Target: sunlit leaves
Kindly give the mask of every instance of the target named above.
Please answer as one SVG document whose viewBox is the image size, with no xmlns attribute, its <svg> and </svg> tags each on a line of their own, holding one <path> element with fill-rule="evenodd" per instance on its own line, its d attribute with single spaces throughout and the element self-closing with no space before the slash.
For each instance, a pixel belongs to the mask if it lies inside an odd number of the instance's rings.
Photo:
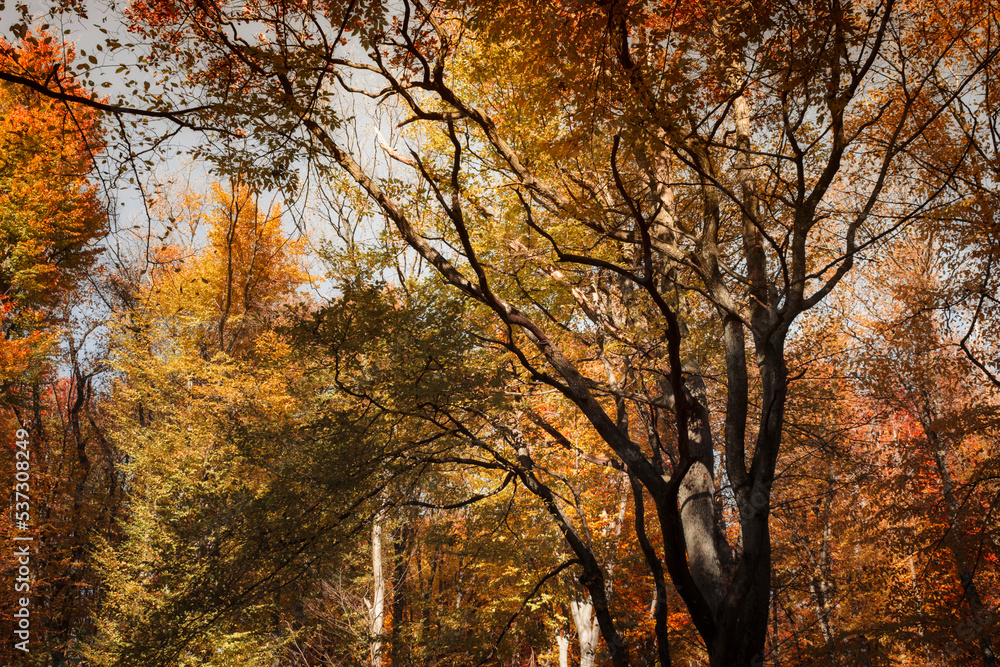
<svg viewBox="0 0 1000 667">
<path fill-rule="evenodd" d="M 94 243 L 106 233 L 106 216 L 95 184 L 89 180 L 95 157 L 102 151 L 101 129 L 94 114 L 87 110 L 70 108 L 19 87 L 5 84 L 0 88 L 0 274 L 0 321 L 5 339 L 0 343 L 0 382 L 17 382 L 41 371 L 54 339 L 57 310 L 79 281 L 83 280 L 99 251 Z M 16 60 L 17 66 L 28 72 L 42 72 L 72 59 L 72 50 L 43 33 L 44 40 L 28 39 L 19 47 L 0 42 L 2 58 Z"/>
</svg>

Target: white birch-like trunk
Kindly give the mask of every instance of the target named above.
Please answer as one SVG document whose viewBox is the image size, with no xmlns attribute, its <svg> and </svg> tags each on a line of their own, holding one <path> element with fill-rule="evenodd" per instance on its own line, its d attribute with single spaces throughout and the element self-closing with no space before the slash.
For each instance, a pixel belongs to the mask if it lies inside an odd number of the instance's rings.
<svg viewBox="0 0 1000 667">
<path fill-rule="evenodd" d="M 380 519 L 375 519 L 372 528 L 373 597 L 373 601 L 367 605 L 369 614 L 370 653 L 371 667 L 382 667 L 382 637 L 384 626 L 385 587 L 382 565 L 382 528 Z"/>
<path fill-rule="evenodd" d="M 565 634 L 563 630 L 560 631 L 556 638 L 559 656 L 559 667 L 569 667 L 569 660 L 568 656 L 569 644 L 569 638 Z"/>
<path fill-rule="evenodd" d="M 598 622 L 594 614 L 593 605 L 589 598 L 585 601 L 570 601 L 571 614 L 578 634 L 580 649 L 580 667 L 593 667 L 595 660 L 599 636 L 599 629 Z"/>
</svg>

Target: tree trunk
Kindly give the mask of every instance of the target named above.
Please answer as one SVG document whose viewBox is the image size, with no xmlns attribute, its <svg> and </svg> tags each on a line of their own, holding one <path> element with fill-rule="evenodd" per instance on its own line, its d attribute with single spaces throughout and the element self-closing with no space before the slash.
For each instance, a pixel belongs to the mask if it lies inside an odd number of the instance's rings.
<svg viewBox="0 0 1000 667">
<path fill-rule="evenodd" d="M 832 534 L 831 513 L 834 491 L 832 467 L 828 476 L 828 487 L 826 495 L 823 500 L 822 510 L 817 512 L 822 528 L 822 538 L 819 553 L 814 555 L 810 549 L 809 554 L 813 570 L 813 575 L 809 585 L 814 607 L 825 645 L 830 646 L 833 636 L 831 621 L 833 606 L 831 599 L 832 593 L 832 587 L 829 582 L 830 557 Z"/>
<path fill-rule="evenodd" d="M 370 660 L 372 667 L 381 667 L 382 661 L 382 638 L 384 627 L 385 586 L 382 565 L 382 528 L 380 519 L 376 518 L 372 527 L 373 598 L 369 606 Z"/>
<path fill-rule="evenodd" d="M 559 656 L 559 667 L 569 667 L 568 653 L 569 645 L 569 638 L 565 636 L 564 630 L 560 630 L 560 631 L 556 638 Z"/>
<path fill-rule="evenodd" d="M 973 616 L 969 629 L 980 651 L 981 664 L 985 667 L 991 667 L 997 664 L 989 636 L 985 633 L 980 621 L 984 612 L 984 606 L 974 578 L 974 572 L 965 556 L 953 542 L 950 548 L 958 570 L 964 597 Z M 923 428 L 930 445 L 942 486 L 942 492 L 948 508 L 949 523 L 953 530 L 964 531 L 958 526 L 960 507 L 954 493 L 954 484 L 948 467 L 946 453 L 930 423 L 924 423 Z"/>
<path fill-rule="evenodd" d="M 594 665 L 598 642 L 600 634 L 597 620 L 594 615 L 594 607 L 590 600 L 582 601 L 570 601 L 571 614 L 578 634 L 581 655 L 580 662 L 580 667 L 593 667 Z"/>
<path fill-rule="evenodd" d="M 406 646 L 402 640 L 401 632 L 405 624 L 408 601 L 405 588 L 409 563 L 409 558 L 406 553 L 415 534 L 408 519 L 404 516 L 393 533 L 392 539 L 393 549 L 393 569 L 391 610 L 392 614 L 391 645 L 391 664 L 398 667 L 406 663 Z"/>
</svg>

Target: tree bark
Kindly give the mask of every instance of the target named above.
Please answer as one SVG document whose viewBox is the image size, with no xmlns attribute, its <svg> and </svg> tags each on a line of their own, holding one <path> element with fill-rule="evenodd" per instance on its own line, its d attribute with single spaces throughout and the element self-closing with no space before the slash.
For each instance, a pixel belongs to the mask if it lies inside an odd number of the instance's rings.
<svg viewBox="0 0 1000 667">
<path fill-rule="evenodd" d="M 373 576 L 373 598 L 369 606 L 370 659 L 371 667 L 381 667 L 382 662 L 384 622 L 385 586 L 382 564 L 382 529 L 381 520 L 378 516 L 372 524 L 372 554 Z"/>
<path fill-rule="evenodd" d="M 594 607 L 590 600 L 582 601 L 574 600 L 570 602 L 571 615 L 578 634 L 581 655 L 580 662 L 580 667 L 593 667 L 595 660 L 598 642 L 600 634 L 597 620 L 594 615 Z"/>
<path fill-rule="evenodd" d="M 556 638 L 557 648 L 558 646 L 559 663 L 559 667 L 569 667 L 568 653 L 569 645 L 569 639 L 561 629 Z"/>
</svg>

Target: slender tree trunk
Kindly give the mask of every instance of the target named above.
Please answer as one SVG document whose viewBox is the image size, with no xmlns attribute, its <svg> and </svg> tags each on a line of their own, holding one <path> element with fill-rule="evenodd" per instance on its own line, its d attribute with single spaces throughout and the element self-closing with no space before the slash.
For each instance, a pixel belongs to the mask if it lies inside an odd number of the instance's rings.
<svg viewBox="0 0 1000 667">
<path fill-rule="evenodd" d="M 558 646 L 559 662 L 559 667 L 569 667 L 568 651 L 569 647 L 569 639 L 564 632 L 561 628 L 556 638 L 557 648 Z"/>
<path fill-rule="evenodd" d="M 585 601 L 570 601 L 571 614 L 578 634 L 581 655 L 580 662 L 580 667 L 594 667 L 597 648 L 600 635 L 598 622 L 594 615 L 594 608 L 592 603 L 589 599 Z"/>
<path fill-rule="evenodd" d="M 391 664 L 398 667 L 404 664 L 405 652 L 401 634 L 404 623 L 408 602 L 405 589 L 409 560 L 406 555 L 413 533 L 405 516 L 393 534 L 393 564 L 392 597 Z"/>
<path fill-rule="evenodd" d="M 989 637 L 980 627 L 979 618 L 985 609 L 974 578 L 974 573 L 965 555 L 953 541 L 950 549 L 959 573 L 960 581 L 966 601 L 973 616 L 972 620 L 973 628 L 978 636 L 975 641 L 979 648 L 981 663 L 984 667 L 991 667 L 997 664 Z M 935 432 L 927 422 L 923 427 L 932 451 L 936 466 L 942 485 L 942 490 L 948 510 L 949 524 L 961 534 L 963 530 L 958 526 L 959 516 L 959 505 L 954 493 L 954 484 L 948 467 L 946 453 Z"/>
<path fill-rule="evenodd" d="M 369 606 L 370 658 L 372 667 L 381 667 L 382 661 L 382 639 L 384 628 L 385 585 L 382 564 L 382 527 L 380 518 L 376 518 L 372 527 L 373 598 Z"/>
<path fill-rule="evenodd" d="M 829 474 L 827 494 L 823 500 L 822 510 L 818 512 L 822 529 L 822 538 L 819 553 L 815 555 L 810 552 L 813 568 L 813 574 L 810 584 L 810 590 L 824 642 L 828 647 L 831 643 L 833 636 L 831 621 L 833 606 L 831 599 L 832 589 L 829 583 L 830 552 L 832 536 L 831 512 L 834 493 L 832 469 Z"/>
</svg>

